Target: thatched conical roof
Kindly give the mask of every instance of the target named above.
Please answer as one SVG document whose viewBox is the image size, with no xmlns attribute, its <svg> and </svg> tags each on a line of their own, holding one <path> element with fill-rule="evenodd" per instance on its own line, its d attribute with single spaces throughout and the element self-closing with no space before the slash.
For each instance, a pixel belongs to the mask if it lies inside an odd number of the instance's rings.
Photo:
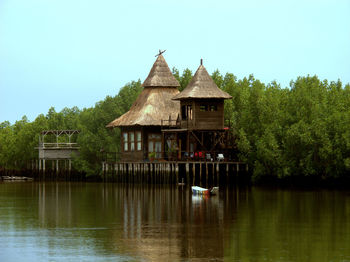
<svg viewBox="0 0 350 262">
<path fill-rule="evenodd" d="M 179 83 L 173 75 L 168 66 L 163 56 L 160 53 L 157 58 L 148 76 L 141 86 L 146 87 L 179 87 L 180 85 Z"/>
<path fill-rule="evenodd" d="M 206 99 L 212 98 L 219 99 L 231 99 L 232 96 L 218 88 L 217 86 L 203 65 L 200 65 L 190 82 L 187 86 L 182 92 L 172 98 L 174 100 L 193 99 L 193 98 Z"/>
<path fill-rule="evenodd" d="M 162 87 L 154 88 L 146 87 L 141 93 L 136 100 L 128 112 L 124 114 L 107 125 L 107 127 L 133 126 L 137 125 L 144 126 L 161 126 L 161 120 L 165 120 L 169 119 L 169 115 L 175 121 L 180 111 L 180 106 L 178 101 L 171 100 L 174 95 L 177 95 L 179 92 L 177 88 L 172 88 Z"/>
<path fill-rule="evenodd" d="M 160 54 L 156 60 L 147 78 L 143 83 L 144 89 L 133 104 L 128 112 L 124 114 L 107 125 L 107 127 L 136 126 L 136 125 L 145 126 L 161 126 L 161 120 L 165 120 L 169 119 L 169 115 L 174 121 L 176 119 L 180 111 L 180 107 L 179 102 L 171 99 L 180 92 L 177 88 L 180 85 L 171 72 L 163 56 Z"/>
</svg>

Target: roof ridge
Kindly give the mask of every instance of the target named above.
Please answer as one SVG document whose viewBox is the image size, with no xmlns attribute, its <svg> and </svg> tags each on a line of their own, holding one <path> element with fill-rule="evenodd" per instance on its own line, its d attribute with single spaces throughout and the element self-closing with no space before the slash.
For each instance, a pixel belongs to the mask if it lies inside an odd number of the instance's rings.
<svg viewBox="0 0 350 262">
<path fill-rule="evenodd" d="M 141 86 L 146 87 L 180 87 L 179 83 L 173 75 L 169 67 L 162 54 L 159 54 L 150 71 L 147 77 Z"/>
<path fill-rule="evenodd" d="M 201 62 L 201 64 L 197 70 L 195 74 L 185 89 L 177 95 L 172 98 L 174 100 L 178 100 L 194 98 L 205 98 L 226 99 L 230 99 L 233 97 L 227 93 L 219 88 L 218 87 Z"/>
</svg>

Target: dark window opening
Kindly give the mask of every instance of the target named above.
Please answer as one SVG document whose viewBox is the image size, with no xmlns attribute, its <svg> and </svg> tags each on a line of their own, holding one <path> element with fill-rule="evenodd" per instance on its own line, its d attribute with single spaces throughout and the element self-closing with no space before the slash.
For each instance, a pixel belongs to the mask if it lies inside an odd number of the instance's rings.
<svg viewBox="0 0 350 262">
<path fill-rule="evenodd" d="M 182 120 L 192 120 L 192 106 L 190 105 L 183 105 L 181 108 L 181 112 Z"/>
<path fill-rule="evenodd" d="M 187 116 L 189 120 L 192 120 L 192 107 L 193 106 L 189 105 L 187 107 Z"/>
<path fill-rule="evenodd" d="M 217 105 L 211 105 L 210 107 L 210 111 L 217 111 Z"/>
<path fill-rule="evenodd" d="M 181 109 L 181 116 L 183 120 L 186 120 L 187 118 L 186 110 L 186 106 L 182 106 Z"/>
<path fill-rule="evenodd" d="M 208 111 L 208 105 L 200 105 L 200 111 Z"/>
</svg>

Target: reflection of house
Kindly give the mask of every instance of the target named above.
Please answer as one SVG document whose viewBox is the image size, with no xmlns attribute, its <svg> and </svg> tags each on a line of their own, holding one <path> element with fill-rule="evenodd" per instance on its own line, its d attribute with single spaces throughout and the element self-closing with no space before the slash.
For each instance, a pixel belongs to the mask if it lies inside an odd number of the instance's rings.
<svg viewBox="0 0 350 262">
<path fill-rule="evenodd" d="M 143 84 L 144 89 L 127 113 L 108 124 L 107 127 L 120 127 L 122 135 L 121 156 L 121 161 L 138 161 L 147 159 L 151 156 L 168 160 L 208 158 L 213 159 L 218 153 L 225 153 L 225 157 L 230 156 L 227 152 L 231 149 L 229 131 L 224 125 L 224 100 L 232 98 L 229 94 L 219 89 L 202 64 L 202 62 L 188 86 L 180 93 L 177 89 L 180 85 L 174 77 L 162 55 L 160 54 L 154 64 L 147 78 Z"/>
</svg>

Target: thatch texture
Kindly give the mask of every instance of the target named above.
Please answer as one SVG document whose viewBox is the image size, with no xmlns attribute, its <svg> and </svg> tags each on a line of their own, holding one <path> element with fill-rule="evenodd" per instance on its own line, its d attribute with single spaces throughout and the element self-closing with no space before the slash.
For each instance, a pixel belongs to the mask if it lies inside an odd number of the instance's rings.
<svg viewBox="0 0 350 262">
<path fill-rule="evenodd" d="M 181 86 L 172 74 L 163 56 L 160 54 L 156 60 L 147 78 L 142 85 L 144 89 L 133 104 L 129 111 L 107 125 L 107 127 L 134 126 L 138 125 L 143 126 L 161 126 L 161 120 L 168 120 L 170 116 L 173 121 L 177 119 L 180 109 L 179 101 L 173 101 L 172 98 L 179 93 L 177 87 Z"/>
<path fill-rule="evenodd" d="M 179 93 L 178 88 L 172 88 L 162 87 L 156 88 L 146 87 L 141 93 L 136 100 L 128 112 L 124 114 L 107 125 L 107 127 L 133 126 L 137 125 L 144 126 L 161 126 L 161 120 L 168 120 L 171 116 L 171 119 L 176 120 L 180 111 L 180 106 L 178 101 L 176 101 L 170 99 Z"/>
<path fill-rule="evenodd" d="M 154 64 L 148 76 L 141 86 L 146 87 L 179 87 L 180 85 L 179 83 L 173 75 L 169 68 L 167 63 L 162 55 L 159 55 Z"/>
<path fill-rule="evenodd" d="M 218 88 L 217 86 L 203 65 L 200 65 L 192 79 L 186 88 L 182 92 L 177 95 L 173 97 L 173 100 L 179 100 L 196 98 L 209 99 L 207 98 L 224 99 L 231 99 L 232 96 Z"/>
</svg>

